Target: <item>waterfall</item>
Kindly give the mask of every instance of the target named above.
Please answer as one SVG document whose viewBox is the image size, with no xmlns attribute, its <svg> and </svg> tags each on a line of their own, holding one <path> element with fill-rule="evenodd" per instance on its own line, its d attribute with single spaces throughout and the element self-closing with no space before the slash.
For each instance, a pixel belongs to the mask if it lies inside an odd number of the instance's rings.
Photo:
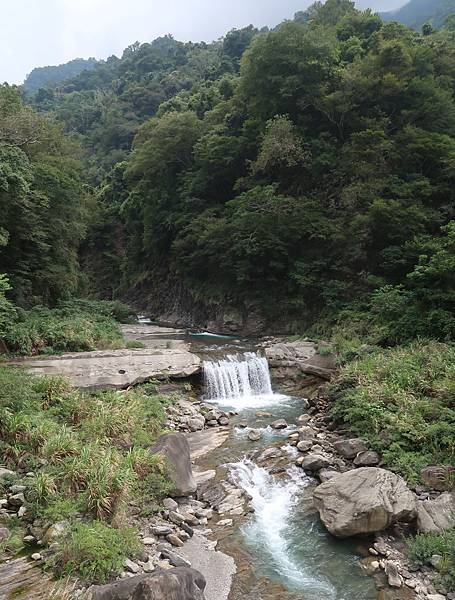
<svg viewBox="0 0 455 600">
<path fill-rule="evenodd" d="M 256 353 L 249 352 L 240 357 L 235 355 L 229 355 L 218 361 L 203 361 L 203 372 L 205 387 L 205 398 L 217 401 L 225 401 L 235 399 L 249 398 L 253 396 L 265 396 L 273 394 L 267 360 Z"/>
</svg>

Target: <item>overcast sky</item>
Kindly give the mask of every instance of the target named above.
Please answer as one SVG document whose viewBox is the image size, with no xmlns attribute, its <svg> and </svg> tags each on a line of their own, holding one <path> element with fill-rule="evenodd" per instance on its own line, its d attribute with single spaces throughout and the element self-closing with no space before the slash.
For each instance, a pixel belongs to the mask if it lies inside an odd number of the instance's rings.
<svg viewBox="0 0 455 600">
<path fill-rule="evenodd" d="M 171 32 L 176 39 L 184 41 L 213 41 L 234 27 L 240 28 L 251 23 L 257 26 L 272 26 L 311 4 L 312 0 L 51 0 L 15 0 L 11 2 L 2 1 L 2 18 L 0 26 L 0 80 L 20 84 L 33 67 L 60 64 L 77 57 L 87 57 L 105 58 L 113 54 L 120 55 L 125 47 L 137 40 L 143 42 Z M 362 8 L 370 7 L 375 10 L 391 10 L 405 4 L 407 0 L 358 0 L 357 5 Z"/>
</svg>

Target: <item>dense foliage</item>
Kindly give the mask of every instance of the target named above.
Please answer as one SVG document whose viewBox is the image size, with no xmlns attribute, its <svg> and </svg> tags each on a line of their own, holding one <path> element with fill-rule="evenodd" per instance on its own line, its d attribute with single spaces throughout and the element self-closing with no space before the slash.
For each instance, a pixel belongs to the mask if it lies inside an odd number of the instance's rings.
<svg viewBox="0 0 455 600">
<path fill-rule="evenodd" d="M 410 557 L 417 566 L 427 566 L 431 564 L 431 558 L 437 555 L 442 559 L 438 567 L 442 584 L 449 590 L 455 590 L 455 529 L 449 529 L 440 533 L 430 533 L 417 535 L 409 544 L 410 550 Z"/>
<path fill-rule="evenodd" d="M 455 346 L 432 342 L 414 342 L 411 346 L 371 352 L 345 366 L 331 389 L 331 395 L 335 402 L 333 413 L 335 417 L 343 419 L 356 434 L 368 440 L 372 447 L 382 454 L 384 462 L 414 484 L 420 482 L 420 470 L 430 464 L 455 464 L 455 409 L 453 401 L 455 394 Z"/>
<path fill-rule="evenodd" d="M 32 93 L 44 88 L 54 85 L 65 80 L 78 75 L 83 71 L 93 69 L 97 63 L 96 59 L 92 58 L 86 59 L 78 58 L 70 61 L 64 64 L 53 66 L 40 67 L 34 68 L 26 78 L 23 85 L 27 93 Z"/>
<path fill-rule="evenodd" d="M 82 165 L 78 160 L 78 146 L 62 132 L 62 127 L 49 117 L 40 115 L 23 104 L 18 89 L 6 84 L 0 88 L 0 273 L 7 273 L 12 290 L 10 297 L 23 306 L 52 303 L 58 299 L 68 297 L 78 289 L 79 279 L 78 248 L 85 231 L 86 211 L 86 195 L 81 178 Z"/>
</svg>

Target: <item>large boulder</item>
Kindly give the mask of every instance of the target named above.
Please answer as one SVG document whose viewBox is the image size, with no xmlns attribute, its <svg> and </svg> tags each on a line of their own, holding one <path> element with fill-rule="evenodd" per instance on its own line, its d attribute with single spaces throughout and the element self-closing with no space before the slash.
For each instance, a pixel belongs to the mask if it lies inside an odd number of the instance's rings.
<svg viewBox="0 0 455 600">
<path fill-rule="evenodd" d="M 348 459 L 354 459 L 359 453 L 367 451 L 368 449 L 365 443 L 362 439 L 358 438 L 353 438 L 349 439 L 344 439 L 334 442 L 333 446 L 338 453 L 344 457 Z"/>
<path fill-rule="evenodd" d="M 88 596 L 90 600 L 205 600 L 204 591 L 206 584 L 205 580 L 201 573 L 185 566 L 166 570 L 159 569 L 150 574 L 140 575 L 101 586 L 93 586 L 89 589 Z"/>
<path fill-rule="evenodd" d="M 151 453 L 159 453 L 165 457 L 169 468 L 169 475 L 173 484 L 172 496 L 187 496 L 196 492 L 197 485 L 193 475 L 190 453 L 190 447 L 187 438 L 182 433 L 169 433 L 160 437 L 151 449 Z"/>
<path fill-rule="evenodd" d="M 434 500 L 428 500 L 417 502 L 417 526 L 419 531 L 424 533 L 431 532 L 439 532 L 449 528 L 455 527 L 455 494 L 447 493 L 442 494 Z"/>
<path fill-rule="evenodd" d="M 335 369 L 335 355 L 327 354 L 322 355 L 317 353 L 317 345 L 310 341 L 303 341 L 299 340 L 294 342 L 279 342 L 265 349 L 265 354 L 271 367 L 279 369 L 289 369 L 306 374 L 315 375 L 329 380 Z"/>
<path fill-rule="evenodd" d="M 408 488 L 404 480 L 392 472 L 376 467 L 365 467 L 340 474 L 317 487 L 314 491 L 314 503 L 325 526 L 335 536 L 341 538 L 384 530 L 394 523 L 400 521 L 409 521 L 414 519 L 416 515 L 416 497 Z"/>
<path fill-rule="evenodd" d="M 441 491 L 449 490 L 453 486 L 453 482 L 455 478 L 455 467 L 446 465 L 444 466 L 429 466 L 421 470 L 421 477 L 423 481 L 428 487 Z"/>
</svg>

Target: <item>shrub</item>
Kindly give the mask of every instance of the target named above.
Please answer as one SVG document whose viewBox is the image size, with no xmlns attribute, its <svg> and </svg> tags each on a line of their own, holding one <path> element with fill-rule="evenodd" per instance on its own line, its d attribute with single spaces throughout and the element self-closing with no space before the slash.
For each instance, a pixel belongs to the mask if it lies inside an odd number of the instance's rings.
<svg viewBox="0 0 455 600">
<path fill-rule="evenodd" d="M 117 574 L 121 571 L 125 558 L 134 556 L 139 551 L 139 544 L 136 532 L 132 529 L 114 529 L 97 520 L 89 524 L 81 523 L 74 525 L 67 540 L 62 542 L 55 559 L 55 565 L 58 573 L 66 575 L 78 575 L 85 581 L 91 583 L 105 583 L 112 575 Z"/>
<path fill-rule="evenodd" d="M 441 577 L 443 585 L 445 585 L 449 591 L 455 591 L 455 529 L 449 529 L 439 533 L 433 533 L 419 534 L 408 543 L 408 547 L 410 559 L 415 563 L 420 566 L 428 564 L 433 555 L 438 555 L 442 556 L 442 562 L 438 567 Z"/>
<path fill-rule="evenodd" d="M 419 482 L 421 468 L 429 464 L 449 464 L 455 460 L 455 409 L 453 402 L 455 391 L 455 346 L 436 342 L 416 342 L 408 346 L 384 350 L 376 350 L 346 365 L 330 389 L 329 394 L 334 399 L 333 416 L 344 420 L 355 433 L 367 439 L 373 448 L 381 452 L 386 463 L 413 483 Z"/>
</svg>

